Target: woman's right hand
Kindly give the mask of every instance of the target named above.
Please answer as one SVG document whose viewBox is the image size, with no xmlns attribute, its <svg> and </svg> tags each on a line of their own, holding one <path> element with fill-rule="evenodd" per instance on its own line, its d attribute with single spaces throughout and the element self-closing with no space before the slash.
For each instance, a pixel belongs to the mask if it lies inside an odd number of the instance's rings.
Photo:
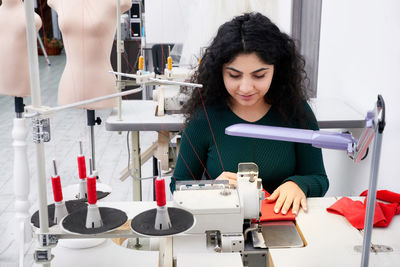
<svg viewBox="0 0 400 267">
<path fill-rule="evenodd" d="M 215 179 L 218 180 L 228 180 L 230 185 L 237 186 L 237 173 L 230 172 L 226 172 L 224 171 Z"/>
</svg>

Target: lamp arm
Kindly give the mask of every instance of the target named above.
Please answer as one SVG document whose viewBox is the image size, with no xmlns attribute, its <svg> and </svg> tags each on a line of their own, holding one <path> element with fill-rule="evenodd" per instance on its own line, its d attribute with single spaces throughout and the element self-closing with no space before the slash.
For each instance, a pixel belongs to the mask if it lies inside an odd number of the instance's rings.
<svg viewBox="0 0 400 267">
<path fill-rule="evenodd" d="M 349 153 L 353 153 L 353 148 L 356 141 L 350 133 L 337 133 L 326 131 L 317 130 L 317 131 L 312 130 L 291 128 L 248 124 L 236 124 L 226 128 L 224 132 L 228 135 L 245 137 L 276 140 L 310 144 L 315 147 L 332 149 L 345 150 Z"/>
<path fill-rule="evenodd" d="M 357 163 L 363 158 L 367 151 L 367 150 L 375 135 L 376 126 L 379 133 L 382 133 L 385 126 L 385 106 L 384 101 L 381 95 L 378 95 L 378 100 L 373 110 L 367 113 L 365 126 L 359 139 L 355 139 L 350 133 L 338 133 L 326 131 L 291 128 L 248 124 L 245 123 L 232 125 L 226 128 L 225 131 L 226 135 L 245 137 L 293 142 L 310 144 L 315 147 L 342 150 L 346 150 L 348 155 Z"/>
</svg>

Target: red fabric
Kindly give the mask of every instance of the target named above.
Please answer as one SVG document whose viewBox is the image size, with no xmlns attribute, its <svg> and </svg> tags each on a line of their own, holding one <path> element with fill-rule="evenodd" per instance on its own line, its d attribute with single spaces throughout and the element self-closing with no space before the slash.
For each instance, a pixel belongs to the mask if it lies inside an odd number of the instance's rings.
<svg viewBox="0 0 400 267">
<path fill-rule="evenodd" d="M 260 222 L 277 221 L 287 220 L 294 221 L 296 217 L 292 212 L 291 208 L 285 215 L 280 212 L 281 213 L 275 213 L 274 210 L 275 202 L 270 202 L 265 199 L 265 200 L 262 201 L 261 208 L 261 212 L 262 216 L 260 218 Z M 264 190 L 267 197 L 271 195 L 268 192 Z"/>
<path fill-rule="evenodd" d="M 395 193 L 387 190 L 377 190 L 377 199 L 383 201 L 390 202 L 389 204 L 377 201 L 375 205 L 374 221 L 373 224 L 376 227 L 387 227 L 390 223 L 392 219 L 396 214 L 400 214 L 400 194 Z M 364 225 L 366 205 L 367 198 L 365 198 L 363 202 L 359 201 L 353 201 L 351 198 L 343 197 L 327 209 L 328 212 L 344 216 L 355 228 L 359 229 L 363 229 Z M 365 191 L 359 196 L 367 196 L 367 191 Z"/>
</svg>

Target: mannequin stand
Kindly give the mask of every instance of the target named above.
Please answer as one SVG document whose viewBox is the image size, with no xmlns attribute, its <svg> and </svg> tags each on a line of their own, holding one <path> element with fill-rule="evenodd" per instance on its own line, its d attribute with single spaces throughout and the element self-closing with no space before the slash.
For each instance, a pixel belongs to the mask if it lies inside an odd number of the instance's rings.
<svg viewBox="0 0 400 267">
<path fill-rule="evenodd" d="M 14 119 L 12 132 L 14 152 L 14 164 L 13 168 L 14 192 L 16 198 L 15 207 L 16 217 L 18 221 L 18 228 L 16 230 L 19 242 L 19 266 L 23 266 L 24 256 L 24 244 L 30 242 L 32 238 L 32 232 L 29 223 L 29 212 L 30 204 L 28 198 L 30 190 L 29 181 L 29 173 L 27 153 L 27 145 L 26 140 L 27 134 L 27 130 L 25 126 L 25 118 L 23 118 L 24 108 L 23 97 L 15 97 L 15 106 L 16 118 Z"/>
</svg>

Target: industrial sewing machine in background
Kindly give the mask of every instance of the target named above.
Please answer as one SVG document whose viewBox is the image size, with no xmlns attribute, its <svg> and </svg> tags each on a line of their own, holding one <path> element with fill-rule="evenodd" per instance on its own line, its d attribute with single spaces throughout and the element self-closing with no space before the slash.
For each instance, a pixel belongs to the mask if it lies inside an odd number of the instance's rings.
<svg viewBox="0 0 400 267">
<path fill-rule="evenodd" d="M 163 116 L 166 114 L 176 114 L 181 112 L 181 109 L 184 103 L 186 103 L 190 96 L 182 92 L 180 86 L 172 85 L 161 85 L 156 87 L 153 91 L 153 100 L 157 102 L 157 107 L 155 112 L 156 116 Z"/>
</svg>

